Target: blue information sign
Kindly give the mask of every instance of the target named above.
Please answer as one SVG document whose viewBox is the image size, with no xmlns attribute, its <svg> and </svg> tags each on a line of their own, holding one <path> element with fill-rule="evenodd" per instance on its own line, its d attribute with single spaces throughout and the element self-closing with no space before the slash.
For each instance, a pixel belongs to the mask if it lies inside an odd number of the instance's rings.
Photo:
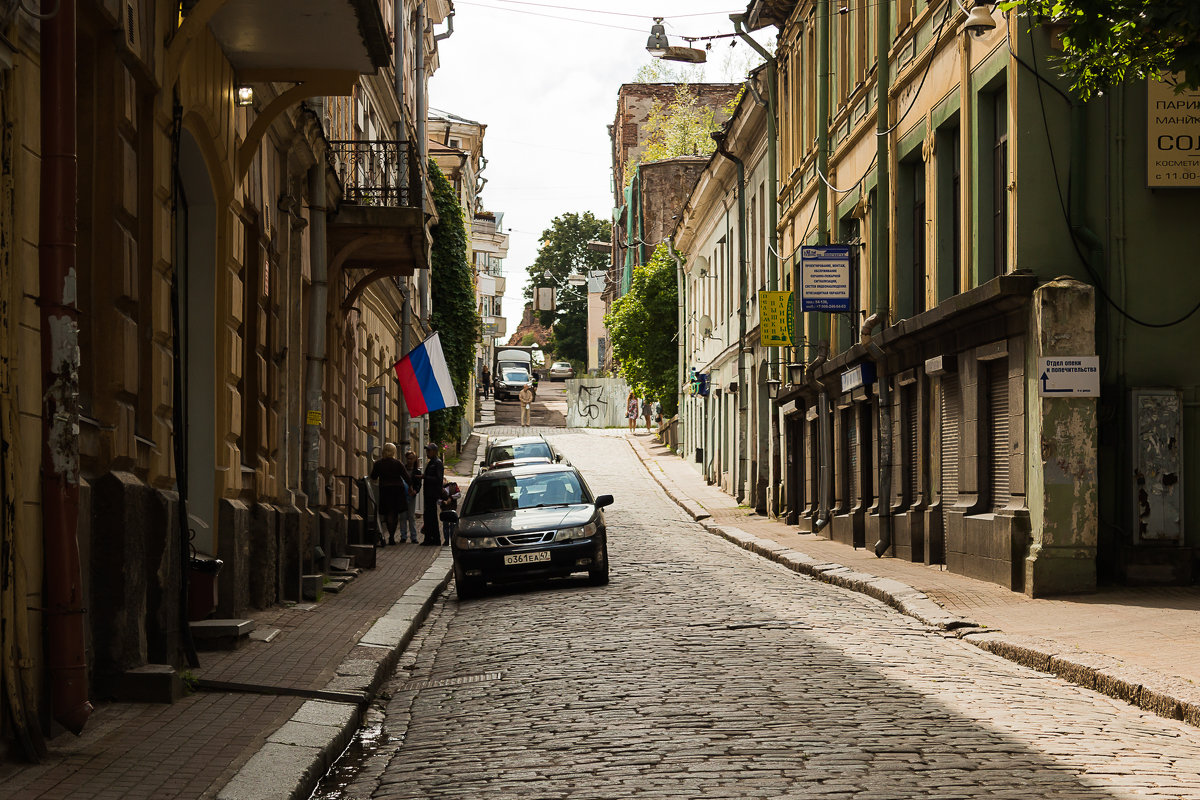
<svg viewBox="0 0 1200 800">
<path fill-rule="evenodd" d="M 850 247 L 845 245 L 801 246 L 801 270 L 802 312 L 850 312 Z"/>
</svg>

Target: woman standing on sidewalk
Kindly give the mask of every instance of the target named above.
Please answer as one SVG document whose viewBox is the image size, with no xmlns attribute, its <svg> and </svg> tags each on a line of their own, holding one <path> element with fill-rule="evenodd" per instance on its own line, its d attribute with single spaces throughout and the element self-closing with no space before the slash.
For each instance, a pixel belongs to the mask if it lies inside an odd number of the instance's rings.
<svg viewBox="0 0 1200 800">
<path fill-rule="evenodd" d="M 636 423 L 639 413 L 639 406 L 638 399 L 631 389 L 628 394 L 626 403 L 627 407 L 626 412 L 626 417 L 628 421 L 630 434 L 635 433 Z"/>
<path fill-rule="evenodd" d="M 395 534 L 400 514 L 406 512 L 409 506 L 409 485 L 407 472 L 400 460 L 396 458 L 397 450 L 395 443 L 387 442 L 382 449 L 381 458 L 375 463 L 369 478 L 378 482 L 379 514 L 389 535 L 386 544 L 396 545 Z M 379 543 L 384 544 L 382 533 L 380 530 Z"/>
</svg>

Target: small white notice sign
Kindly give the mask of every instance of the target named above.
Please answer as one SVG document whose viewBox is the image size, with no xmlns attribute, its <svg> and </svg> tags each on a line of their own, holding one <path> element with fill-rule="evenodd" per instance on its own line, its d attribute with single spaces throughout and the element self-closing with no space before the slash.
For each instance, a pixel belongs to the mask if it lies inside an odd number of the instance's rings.
<svg viewBox="0 0 1200 800">
<path fill-rule="evenodd" d="M 1039 388 L 1039 396 L 1048 397 L 1098 397 L 1100 393 L 1099 356 L 1056 356 L 1039 358 L 1037 379 Z"/>
</svg>

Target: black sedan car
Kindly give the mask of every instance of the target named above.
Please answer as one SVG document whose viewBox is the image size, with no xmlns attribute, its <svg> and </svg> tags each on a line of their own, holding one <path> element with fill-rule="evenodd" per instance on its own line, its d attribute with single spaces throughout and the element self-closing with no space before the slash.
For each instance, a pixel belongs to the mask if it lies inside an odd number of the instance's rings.
<svg viewBox="0 0 1200 800">
<path fill-rule="evenodd" d="M 549 463 L 490 470 L 473 480 L 460 506 L 458 526 L 452 545 L 455 578 L 460 599 L 478 595 L 487 583 L 563 576 L 586 571 L 592 584 L 603 585 L 610 579 L 603 508 L 614 503 L 611 495 L 593 496 L 579 472 L 569 465 Z"/>
</svg>

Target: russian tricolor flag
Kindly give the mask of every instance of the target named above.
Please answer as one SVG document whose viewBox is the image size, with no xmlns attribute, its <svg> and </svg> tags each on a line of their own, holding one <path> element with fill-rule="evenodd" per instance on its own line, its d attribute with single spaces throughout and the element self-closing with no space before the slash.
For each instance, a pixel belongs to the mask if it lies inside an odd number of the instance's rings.
<svg viewBox="0 0 1200 800">
<path fill-rule="evenodd" d="M 459 405 L 440 343 L 440 335 L 436 332 L 396 363 L 394 367 L 410 416 L 420 416 L 432 411 Z"/>
</svg>

